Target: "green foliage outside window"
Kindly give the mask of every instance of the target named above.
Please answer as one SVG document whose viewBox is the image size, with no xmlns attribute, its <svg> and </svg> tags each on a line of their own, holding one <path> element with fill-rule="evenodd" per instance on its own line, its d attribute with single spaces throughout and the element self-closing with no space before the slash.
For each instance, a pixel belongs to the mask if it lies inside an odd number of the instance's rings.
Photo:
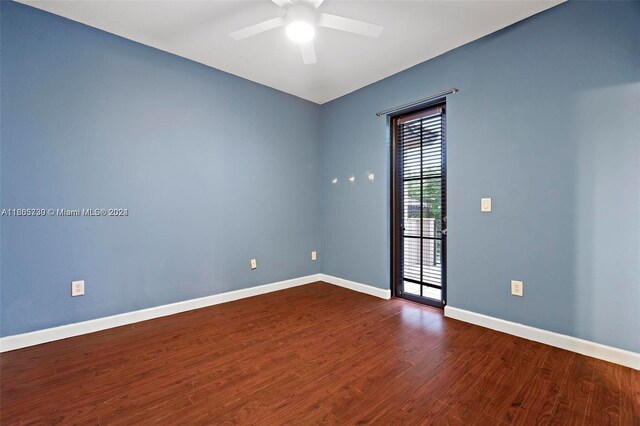
<svg viewBox="0 0 640 426">
<path fill-rule="evenodd" d="M 406 188 L 410 197 L 417 201 L 422 201 L 423 205 L 423 218 L 434 218 L 438 219 L 442 217 L 441 183 L 441 179 L 429 179 L 422 182 L 422 198 L 421 200 L 420 182 L 416 181 L 409 184 Z M 414 209 L 409 206 L 408 217 L 413 218 L 420 218 L 420 207 L 416 205 Z"/>
</svg>

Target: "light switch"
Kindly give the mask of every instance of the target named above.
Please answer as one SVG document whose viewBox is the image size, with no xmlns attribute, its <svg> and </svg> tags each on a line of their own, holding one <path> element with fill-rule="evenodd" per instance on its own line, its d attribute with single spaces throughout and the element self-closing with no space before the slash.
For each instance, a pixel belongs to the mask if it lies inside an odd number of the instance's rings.
<svg viewBox="0 0 640 426">
<path fill-rule="evenodd" d="M 492 202 L 491 198 L 482 198 L 481 201 L 481 212 L 491 212 L 492 210 Z"/>
</svg>

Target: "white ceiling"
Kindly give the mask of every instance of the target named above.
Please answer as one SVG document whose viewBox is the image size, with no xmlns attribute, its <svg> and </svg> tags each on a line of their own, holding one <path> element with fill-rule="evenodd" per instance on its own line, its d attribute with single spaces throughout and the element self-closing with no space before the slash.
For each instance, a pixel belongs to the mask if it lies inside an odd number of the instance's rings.
<svg viewBox="0 0 640 426">
<path fill-rule="evenodd" d="M 137 0 L 133 1 L 111 0 L 62 1 L 40 0 L 19 0 L 24 3 L 112 33 L 210 66 L 320 104 L 327 102 L 493 32 L 558 4 L 565 0 L 435 1 L 343 1 L 327 0 L 320 6 L 319 11 L 358 19 L 385 26 L 382 36 L 375 39 L 320 27 L 316 36 L 317 64 L 303 65 L 299 47 L 288 40 L 282 27 L 241 41 L 232 40 L 227 33 L 263 20 L 284 15 L 284 10 L 268 0 L 252 1 Z"/>
</svg>

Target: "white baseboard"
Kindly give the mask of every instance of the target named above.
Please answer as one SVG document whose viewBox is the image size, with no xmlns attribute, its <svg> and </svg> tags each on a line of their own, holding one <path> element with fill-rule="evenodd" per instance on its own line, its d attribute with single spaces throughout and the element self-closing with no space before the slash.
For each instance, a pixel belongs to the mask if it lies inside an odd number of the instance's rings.
<svg viewBox="0 0 640 426">
<path fill-rule="evenodd" d="M 365 284 L 355 282 L 325 274 L 320 274 L 320 280 L 331 284 L 339 286 L 359 292 L 367 294 L 378 297 L 384 299 L 390 299 L 391 295 L 391 291 L 388 289 L 383 289 Z"/>
<path fill-rule="evenodd" d="M 385 299 L 390 299 L 390 291 L 371 286 L 350 281 L 324 274 L 316 274 L 307 276 L 239 290 L 204 297 L 101 318 L 0 338 L 0 352 L 4 352 L 95 332 L 188 311 L 281 290 L 318 281 L 322 281 Z"/>
<path fill-rule="evenodd" d="M 445 316 L 527 339 L 592 357 L 640 370 L 640 354 L 633 352 L 608 346 L 585 340 L 509 321 L 449 306 L 445 306 Z"/>
<path fill-rule="evenodd" d="M 390 290 L 351 281 L 325 274 L 315 274 L 307 276 L 185 301 L 62 326 L 0 338 L 0 352 L 4 352 L 130 324 L 210 306 L 281 290 L 314 282 L 321 281 L 384 299 L 390 299 L 391 294 Z M 445 316 L 524 338 L 640 370 L 640 354 L 516 323 L 449 306 L 445 306 Z"/>
<path fill-rule="evenodd" d="M 273 283 L 204 297 L 106 317 L 36 331 L 27 333 L 0 338 L 0 352 L 4 352 L 94 332 L 170 315 L 254 296 L 302 285 L 322 280 L 321 273 Z"/>
</svg>

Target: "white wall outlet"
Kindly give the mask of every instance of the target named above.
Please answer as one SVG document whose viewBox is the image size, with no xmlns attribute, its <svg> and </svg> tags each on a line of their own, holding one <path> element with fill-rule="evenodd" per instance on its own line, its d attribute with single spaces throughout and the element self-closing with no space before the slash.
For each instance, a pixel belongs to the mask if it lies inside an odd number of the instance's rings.
<svg viewBox="0 0 640 426">
<path fill-rule="evenodd" d="M 481 201 L 481 212 L 491 212 L 492 210 L 492 202 L 491 198 L 482 198 Z"/>
<path fill-rule="evenodd" d="M 312 261 L 316 261 L 317 259 L 317 253 L 316 251 L 312 251 L 311 254 L 311 259 Z"/>
<path fill-rule="evenodd" d="M 72 282 L 71 291 L 71 296 L 73 297 L 77 296 L 81 296 L 85 294 L 85 284 L 84 280 L 80 280 L 82 281 L 74 281 Z"/>
<path fill-rule="evenodd" d="M 511 294 L 517 296 L 523 296 L 523 289 L 524 283 L 521 281 L 512 280 L 511 283 Z"/>
<path fill-rule="evenodd" d="M 250 266 L 252 270 L 256 269 L 257 267 L 257 263 L 256 259 L 251 259 L 250 262 Z"/>
</svg>

